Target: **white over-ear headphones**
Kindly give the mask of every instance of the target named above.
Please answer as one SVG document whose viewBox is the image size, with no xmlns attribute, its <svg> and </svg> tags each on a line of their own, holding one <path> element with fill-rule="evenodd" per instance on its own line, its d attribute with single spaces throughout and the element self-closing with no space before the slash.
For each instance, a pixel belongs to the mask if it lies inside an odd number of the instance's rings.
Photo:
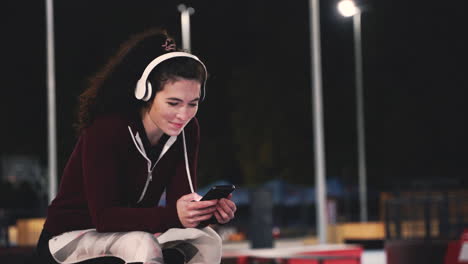
<svg viewBox="0 0 468 264">
<path fill-rule="evenodd" d="M 202 90 L 202 94 L 200 100 L 203 100 L 205 96 L 205 87 L 207 76 L 207 71 L 206 67 L 202 61 L 197 57 L 189 53 L 183 52 L 170 52 L 157 57 L 152 61 L 151 61 L 145 69 L 141 77 L 138 81 L 135 88 L 135 97 L 139 100 L 147 101 L 151 98 L 152 92 L 152 88 L 151 83 L 147 80 L 151 72 L 157 65 L 166 60 L 177 57 L 186 57 L 191 58 L 199 62 L 203 67 L 205 71 L 205 76 L 204 81 L 201 88 Z"/>
</svg>

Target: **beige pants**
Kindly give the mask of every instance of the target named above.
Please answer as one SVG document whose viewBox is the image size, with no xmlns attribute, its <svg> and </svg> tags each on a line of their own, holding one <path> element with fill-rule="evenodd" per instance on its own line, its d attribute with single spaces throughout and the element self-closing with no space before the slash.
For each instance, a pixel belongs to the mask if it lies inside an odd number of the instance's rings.
<svg viewBox="0 0 468 264">
<path fill-rule="evenodd" d="M 123 259 L 126 263 L 133 262 L 141 262 L 151 264 L 163 264 L 162 249 L 172 247 L 182 251 L 190 259 L 188 263 L 193 264 L 211 263 L 216 264 L 221 262 L 221 255 L 222 241 L 218 234 L 210 227 L 206 227 L 202 229 L 190 228 L 180 229 L 176 228 L 170 229 L 157 237 L 150 233 L 138 231 L 130 232 L 99 233 L 94 229 L 82 230 L 67 232 L 49 239 L 49 248 L 53 257 L 58 263 L 69 264 L 99 257 L 114 256 Z"/>
</svg>

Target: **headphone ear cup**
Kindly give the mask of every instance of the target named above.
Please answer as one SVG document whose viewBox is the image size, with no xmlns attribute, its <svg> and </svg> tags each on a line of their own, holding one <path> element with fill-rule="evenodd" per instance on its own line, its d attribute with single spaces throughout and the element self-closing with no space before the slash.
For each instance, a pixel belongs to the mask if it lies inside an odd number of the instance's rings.
<svg viewBox="0 0 468 264">
<path fill-rule="evenodd" d="M 150 82 L 148 80 L 146 83 L 146 90 L 145 95 L 142 99 L 142 100 L 147 101 L 151 98 L 152 92 L 152 86 Z"/>
<path fill-rule="evenodd" d="M 145 83 L 140 80 L 139 80 L 136 85 L 134 94 L 135 94 L 136 99 L 141 100 L 143 99 L 146 93 L 146 90 Z"/>
</svg>

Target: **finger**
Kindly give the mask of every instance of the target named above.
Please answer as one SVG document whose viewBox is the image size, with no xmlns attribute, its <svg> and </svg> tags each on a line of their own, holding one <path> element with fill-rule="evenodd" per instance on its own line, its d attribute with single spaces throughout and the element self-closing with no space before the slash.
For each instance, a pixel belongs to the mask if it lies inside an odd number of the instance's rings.
<svg viewBox="0 0 468 264">
<path fill-rule="evenodd" d="M 229 214 L 230 214 L 232 210 L 231 209 L 226 203 L 225 201 L 220 201 L 222 202 L 219 202 L 217 206 L 218 210 L 219 211 L 225 214 L 222 214 L 222 216 L 226 215 L 229 216 Z"/>
<path fill-rule="evenodd" d="M 224 200 L 219 203 L 218 202 L 218 207 L 219 207 L 228 215 L 229 219 L 230 219 L 234 218 L 234 214 L 235 210 L 236 210 L 235 205 L 232 201 L 225 199 Z"/>
<path fill-rule="evenodd" d="M 215 211 L 213 215 L 214 215 L 218 223 L 223 224 L 225 223 L 218 211 Z"/>
<path fill-rule="evenodd" d="M 199 201 L 191 203 L 187 206 L 191 209 L 192 209 L 196 210 L 210 207 L 214 206 L 219 202 L 216 200 L 212 200 L 210 201 Z"/>
<path fill-rule="evenodd" d="M 211 206 L 213 207 L 210 207 L 203 209 L 198 210 L 198 213 L 199 215 L 210 214 L 214 213 L 216 210 L 216 206 Z"/>
<path fill-rule="evenodd" d="M 190 228 L 194 228 L 198 226 L 199 222 L 193 221 L 187 221 L 187 225 L 186 223 L 185 227 Z"/>
<path fill-rule="evenodd" d="M 195 227 L 199 225 L 200 223 L 200 222 L 208 220 L 214 215 L 212 214 L 206 214 L 208 215 L 204 215 L 200 216 L 190 219 L 187 220 L 187 224 L 186 227 Z"/>
<path fill-rule="evenodd" d="M 194 219 L 194 221 L 199 223 L 200 222 L 208 220 L 214 215 L 212 214 L 205 214 L 207 215 L 202 215 L 197 217 L 197 218 Z"/>
<path fill-rule="evenodd" d="M 198 201 L 203 197 L 197 193 L 193 193 L 195 196 L 195 201 Z"/>
<path fill-rule="evenodd" d="M 221 215 L 217 210 L 214 214 L 214 215 L 216 219 L 219 224 L 224 224 L 230 221 L 222 218 L 224 217 L 221 216 Z"/>
<path fill-rule="evenodd" d="M 237 208 L 234 202 L 230 200 L 226 199 L 223 199 L 219 202 L 222 204 L 226 204 L 226 206 L 228 206 L 234 213 L 237 209 Z"/>
<path fill-rule="evenodd" d="M 189 193 L 191 194 L 187 194 L 181 197 L 180 199 L 182 199 L 184 201 L 196 201 L 200 198 L 197 198 L 200 196 L 196 193 Z"/>
<path fill-rule="evenodd" d="M 222 206 L 218 205 L 217 207 L 217 211 L 220 215 L 223 220 L 223 221 L 227 221 L 231 219 L 230 218 L 228 211 L 227 213 Z"/>
<path fill-rule="evenodd" d="M 212 207 L 210 207 L 198 210 L 191 210 L 189 213 L 189 218 L 195 218 L 199 216 L 208 214 L 211 215 L 216 211 L 216 207 L 214 206 Z"/>
</svg>

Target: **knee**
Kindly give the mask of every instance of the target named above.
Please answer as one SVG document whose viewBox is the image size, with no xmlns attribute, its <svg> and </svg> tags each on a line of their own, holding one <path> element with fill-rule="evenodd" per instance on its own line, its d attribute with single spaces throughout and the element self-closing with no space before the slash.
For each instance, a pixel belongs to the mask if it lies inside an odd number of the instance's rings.
<svg viewBox="0 0 468 264">
<path fill-rule="evenodd" d="M 203 229 L 203 230 L 205 234 L 203 238 L 204 241 L 206 239 L 208 243 L 213 249 L 217 249 L 221 250 L 222 248 L 222 239 L 215 230 L 210 227 L 207 227 Z"/>
<path fill-rule="evenodd" d="M 150 233 L 146 232 L 135 231 L 123 234 L 118 245 L 118 250 L 123 259 L 129 262 L 145 262 L 158 263 L 157 260 L 162 258 L 162 253 L 160 245 L 154 235 Z"/>
<path fill-rule="evenodd" d="M 218 233 L 213 230 L 212 231 L 212 236 L 211 234 L 212 240 L 213 245 L 212 243 L 212 245 L 218 249 L 222 250 L 222 242 L 223 242 L 221 237 L 220 237 Z"/>
<path fill-rule="evenodd" d="M 195 257 L 191 263 L 220 263 L 222 255 L 222 238 L 218 234 L 218 233 L 211 228 L 207 227 L 202 230 L 205 232 L 205 235 L 193 244 L 199 249 L 200 253 Z"/>
<path fill-rule="evenodd" d="M 127 242 L 129 243 L 125 243 L 130 247 L 134 247 L 135 252 L 136 251 L 141 251 L 142 253 L 147 252 L 161 252 L 161 248 L 157 240 L 153 234 L 146 232 L 135 231 L 133 232 L 129 232 L 127 235 Z"/>
</svg>

